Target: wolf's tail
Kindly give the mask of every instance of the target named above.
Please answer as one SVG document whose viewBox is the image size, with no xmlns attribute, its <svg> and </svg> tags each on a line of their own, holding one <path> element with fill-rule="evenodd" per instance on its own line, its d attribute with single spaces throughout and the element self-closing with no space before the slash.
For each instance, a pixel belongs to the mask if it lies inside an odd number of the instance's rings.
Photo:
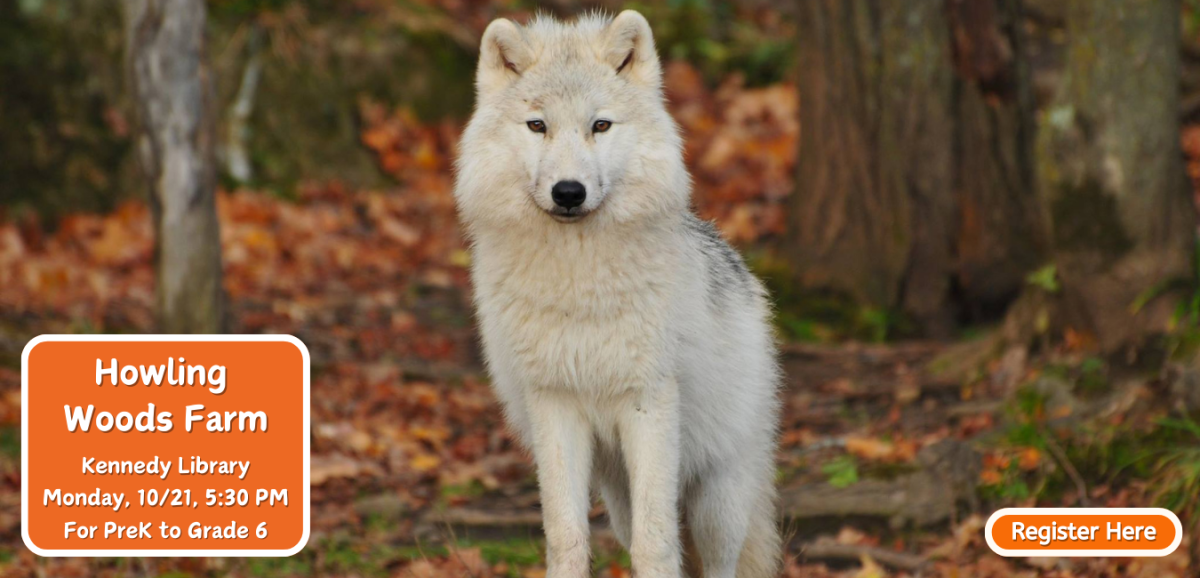
<svg viewBox="0 0 1200 578">
<path fill-rule="evenodd" d="M 768 483 L 766 490 L 761 493 L 754 506 L 746 539 L 738 561 L 735 578 L 778 578 L 783 555 L 779 522 L 776 515 L 777 500 L 776 491 L 773 484 Z"/>
</svg>

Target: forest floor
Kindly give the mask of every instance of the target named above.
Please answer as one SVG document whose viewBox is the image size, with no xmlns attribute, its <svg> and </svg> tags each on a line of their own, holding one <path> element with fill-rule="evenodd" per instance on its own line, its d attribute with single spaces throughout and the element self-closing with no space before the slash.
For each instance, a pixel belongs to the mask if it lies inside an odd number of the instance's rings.
<svg viewBox="0 0 1200 578">
<path fill-rule="evenodd" d="M 24 548 L 20 538 L 20 352 L 28 339 L 42 333 L 150 332 L 153 328 L 152 230 L 146 206 L 130 202 L 109 215 L 68 215 L 50 232 L 32 221 L 0 224 L 0 576 L 387 576 L 421 578 L 507 576 L 541 578 L 545 573 L 537 493 L 531 463 L 506 430 L 483 372 L 470 310 L 467 254 L 455 222 L 448 167 L 458 132 L 451 124 L 424 126 L 407 113 L 364 102 L 362 143 L 377 153 L 381 168 L 402 184 L 392 191 L 350 191 L 334 182 L 305 185 L 288 198 L 243 189 L 218 195 L 225 277 L 235 333 L 292 333 L 307 343 L 312 355 L 312 535 L 305 551 L 285 559 L 41 559 Z M 1148 559 L 1003 559 L 988 550 L 981 537 L 984 520 L 996 507 L 1028 505 L 1169 506 L 1193 529 L 1200 478 L 1200 426 L 1178 410 L 1172 387 L 1188 369 L 1157 359 L 1109 359 L 1091 353 L 1092 342 L 1084 335 L 1047 336 L 1035 347 L 995 347 L 989 327 L 951 343 L 861 341 L 889 335 L 877 312 L 860 311 L 848 325 L 782 311 L 784 338 L 782 359 L 786 377 L 778 468 L 788 546 L 786 577 L 1195 576 L 1190 560 L 1193 536 L 1171 557 Z M 740 246 L 755 248 L 780 231 L 795 149 L 795 93 L 786 85 L 750 90 L 733 82 L 709 92 L 685 65 L 667 67 L 674 111 L 686 131 L 699 211 Z M 596 574 L 613 578 L 629 577 L 628 559 L 605 528 L 603 507 L 593 509 Z M 752 265 L 768 278 L 778 270 L 762 250 L 751 249 Z"/>
</svg>

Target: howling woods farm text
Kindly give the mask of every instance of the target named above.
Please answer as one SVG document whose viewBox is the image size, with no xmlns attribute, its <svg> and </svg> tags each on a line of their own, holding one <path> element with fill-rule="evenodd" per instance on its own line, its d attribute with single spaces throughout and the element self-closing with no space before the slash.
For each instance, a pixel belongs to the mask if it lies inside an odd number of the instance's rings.
<svg viewBox="0 0 1200 578">
<path fill-rule="evenodd" d="M 172 387 L 205 387 L 211 394 L 220 395 L 226 390 L 226 366 L 185 365 L 185 358 L 172 358 L 164 364 L 154 366 L 140 365 L 121 365 L 114 357 L 106 367 L 100 359 L 96 359 L 96 386 L 161 386 L 165 384 Z M 92 427 L 102 432 L 116 430 L 120 432 L 169 432 L 174 428 L 173 413 L 166 411 L 158 411 L 153 403 L 148 403 L 147 410 L 136 414 L 126 411 L 115 413 L 104 411 L 95 412 L 95 405 L 81 406 L 63 405 L 68 432 L 91 431 Z M 185 406 L 184 429 L 191 433 L 196 422 L 203 422 L 207 432 L 255 432 L 268 430 L 268 417 L 264 411 L 212 411 L 205 414 L 202 403 Z"/>
</svg>

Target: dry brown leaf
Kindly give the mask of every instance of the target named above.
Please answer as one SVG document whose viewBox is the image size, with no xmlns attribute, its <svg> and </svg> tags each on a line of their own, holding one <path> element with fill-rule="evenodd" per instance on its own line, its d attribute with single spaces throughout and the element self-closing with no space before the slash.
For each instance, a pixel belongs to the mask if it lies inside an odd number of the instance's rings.
<svg viewBox="0 0 1200 578">
<path fill-rule="evenodd" d="M 331 455 L 315 455 L 310 458 L 310 485 L 318 486 L 332 479 L 341 478 L 353 478 L 362 475 L 377 476 L 383 473 L 377 464 L 363 460 L 358 460 L 342 454 L 335 454 Z"/>
<path fill-rule="evenodd" d="M 888 575 L 885 570 L 868 555 L 864 553 L 860 558 L 862 566 L 854 575 L 854 578 L 886 578 Z"/>
</svg>

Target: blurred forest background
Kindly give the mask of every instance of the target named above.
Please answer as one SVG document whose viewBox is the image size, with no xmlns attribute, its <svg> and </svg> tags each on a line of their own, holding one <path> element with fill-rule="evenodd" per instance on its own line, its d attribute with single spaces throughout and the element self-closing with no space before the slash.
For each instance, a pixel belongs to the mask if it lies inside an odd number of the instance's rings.
<svg viewBox="0 0 1200 578">
<path fill-rule="evenodd" d="M 1196 192 L 1200 179 L 1200 4 L 1192 0 L 679 0 L 606 4 L 512 0 L 5 0 L 0 12 L 0 576 L 249 576 L 543 577 L 538 499 L 530 463 L 505 430 L 482 368 L 471 319 L 467 253 L 454 217 L 451 168 L 460 127 L 470 113 L 477 39 L 491 18 L 636 8 L 649 17 L 664 64 L 667 103 L 685 134 L 697 212 L 715 222 L 772 288 L 787 380 L 779 471 L 790 577 L 1195 576 L 1200 568 L 1200 266 L 1196 250 Z M 20 540 L 20 350 L 38 333 L 288 332 L 306 341 L 313 358 L 312 537 L 305 551 L 286 559 L 39 559 Z M 1184 546 L 1162 559 L 1001 559 L 982 544 L 982 522 L 998 506 L 1168 506 L 1185 522 Z M 596 506 L 595 571 L 600 577 L 628 578 L 628 559 L 605 529 Z"/>
</svg>

